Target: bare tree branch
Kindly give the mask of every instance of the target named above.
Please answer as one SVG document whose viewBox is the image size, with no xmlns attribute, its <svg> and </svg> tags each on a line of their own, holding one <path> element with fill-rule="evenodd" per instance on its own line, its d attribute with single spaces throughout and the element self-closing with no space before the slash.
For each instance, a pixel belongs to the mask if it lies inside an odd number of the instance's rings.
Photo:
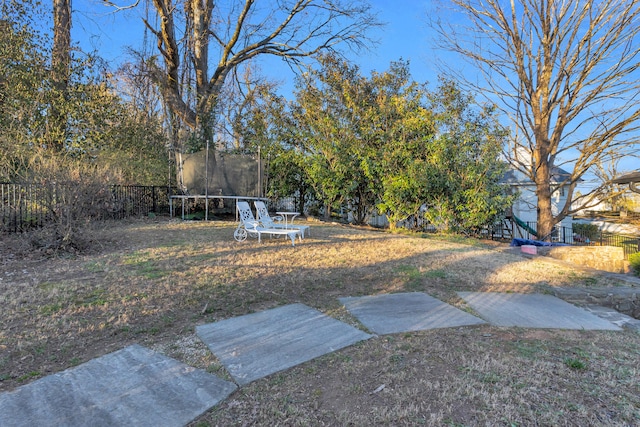
<svg viewBox="0 0 640 427">
<path fill-rule="evenodd" d="M 132 9 L 138 6 L 140 2 L 140 0 L 136 0 L 134 3 L 128 4 L 121 6 L 111 1 L 107 0 L 103 0 L 103 3 L 107 6 L 114 8 L 116 11 L 120 11 L 130 9 Z"/>
<path fill-rule="evenodd" d="M 367 31 L 380 25 L 365 2 L 350 0 L 281 0 L 277 1 L 251 0 L 228 0 L 220 3 L 209 0 L 174 0 L 152 0 L 160 23 L 159 29 L 145 22 L 157 39 L 157 48 L 164 61 L 165 67 L 162 77 L 158 74 L 165 98 L 177 115 L 194 130 L 204 126 L 204 120 L 211 115 L 228 74 L 237 67 L 262 55 L 276 56 L 295 63 L 325 51 L 334 51 L 340 47 L 359 49 L 367 47 L 371 41 L 367 36 Z M 189 49 L 195 74 L 195 88 L 179 86 L 177 78 L 178 70 L 186 66 L 179 59 L 180 39 L 188 40 L 181 49 Z M 194 105 L 186 101 L 188 93 L 194 92 L 198 94 Z M 216 57 L 215 68 L 209 71 L 210 58 Z M 177 12 L 181 9 L 176 7 L 179 2 L 183 4 L 184 16 Z M 183 34 L 178 34 L 183 28 L 187 28 Z"/>
</svg>

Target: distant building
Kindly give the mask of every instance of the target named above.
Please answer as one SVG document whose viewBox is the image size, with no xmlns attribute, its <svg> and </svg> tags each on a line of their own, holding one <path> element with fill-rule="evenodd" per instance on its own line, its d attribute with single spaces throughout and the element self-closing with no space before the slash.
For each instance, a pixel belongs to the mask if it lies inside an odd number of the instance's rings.
<svg viewBox="0 0 640 427">
<path fill-rule="evenodd" d="M 592 203 L 589 208 L 579 210 L 576 215 L 587 215 L 596 212 L 622 212 L 640 212 L 640 170 L 622 175 L 616 179 L 612 179 L 609 183 L 618 185 L 620 190 L 624 191 L 627 184 L 629 189 L 614 201 L 610 198 L 596 199 L 596 203 Z"/>
<path fill-rule="evenodd" d="M 537 222 L 537 204 L 536 187 L 534 182 L 522 172 L 512 169 L 506 173 L 501 182 L 510 185 L 514 193 L 518 192 L 519 196 L 514 202 L 512 208 L 512 215 L 525 223 L 533 223 Z M 567 193 L 565 187 L 559 187 L 552 195 L 552 211 L 553 215 L 557 215 L 565 204 L 567 199 Z M 558 167 L 553 167 L 551 177 L 551 185 L 558 185 L 568 179 L 572 174 Z M 565 227 L 572 227 L 572 219 L 570 216 L 563 219 L 558 225 Z"/>
<path fill-rule="evenodd" d="M 629 185 L 630 194 L 627 198 L 632 202 L 629 204 L 632 211 L 640 212 L 640 170 L 625 174 L 611 181 L 612 183 L 622 185 Z"/>
<path fill-rule="evenodd" d="M 628 173 L 610 181 L 615 184 L 628 184 L 631 191 L 638 193 L 640 193 L 640 170 L 634 172 Z"/>
</svg>

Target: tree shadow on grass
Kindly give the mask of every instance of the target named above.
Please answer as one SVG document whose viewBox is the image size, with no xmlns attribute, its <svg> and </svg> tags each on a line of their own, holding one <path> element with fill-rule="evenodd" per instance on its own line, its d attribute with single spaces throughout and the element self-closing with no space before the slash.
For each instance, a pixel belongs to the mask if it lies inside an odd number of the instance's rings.
<svg viewBox="0 0 640 427">
<path fill-rule="evenodd" d="M 312 225 L 311 235 L 293 247 L 284 239 L 237 242 L 232 237 L 235 224 L 141 222 L 111 230 L 100 253 L 71 260 L 45 260 L 46 266 L 20 284 L 3 282 L 13 290 L 3 295 L 8 298 L 0 315 L 2 358 L 0 362 L 0 391 L 12 388 L 52 372 L 59 371 L 134 343 L 151 346 L 174 341 L 185 334 L 192 334 L 196 325 L 294 303 L 302 303 L 342 320 L 352 321 L 337 298 L 400 292 L 423 292 L 449 303 L 461 305 L 455 291 L 539 292 L 554 286 L 576 282 L 580 276 L 570 270 L 475 245 L 339 226 Z"/>
</svg>

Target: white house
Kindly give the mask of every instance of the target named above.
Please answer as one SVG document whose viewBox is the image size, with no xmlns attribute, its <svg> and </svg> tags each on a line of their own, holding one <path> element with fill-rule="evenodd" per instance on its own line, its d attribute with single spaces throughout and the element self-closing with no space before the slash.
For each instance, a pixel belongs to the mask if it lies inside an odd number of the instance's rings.
<svg viewBox="0 0 640 427">
<path fill-rule="evenodd" d="M 636 212 L 640 212 L 640 169 L 623 175 L 611 181 L 613 184 L 628 185 L 629 187 L 629 193 L 627 197 L 631 203 L 629 203 L 632 211 Z"/>
<path fill-rule="evenodd" d="M 530 180 L 527 176 L 518 170 L 512 169 L 507 172 L 501 181 L 511 186 L 514 193 L 519 193 L 519 196 L 512 206 L 512 215 L 519 220 L 526 223 L 533 223 L 537 222 L 537 197 L 535 193 L 535 183 Z M 557 215 L 566 202 L 567 196 L 565 188 L 561 187 L 552 194 L 552 211 L 553 215 Z M 557 185 L 565 181 L 570 175 L 570 173 L 558 167 L 553 167 L 551 178 L 551 185 Z M 572 227 L 572 219 L 570 216 L 563 219 L 559 226 L 568 227 Z"/>
</svg>

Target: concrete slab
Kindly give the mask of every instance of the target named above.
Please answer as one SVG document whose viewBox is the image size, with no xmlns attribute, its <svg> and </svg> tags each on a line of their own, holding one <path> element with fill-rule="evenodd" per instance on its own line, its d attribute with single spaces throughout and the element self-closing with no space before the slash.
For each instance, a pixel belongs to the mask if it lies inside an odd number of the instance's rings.
<svg viewBox="0 0 640 427">
<path fill-rule="evenodd" d="M 621 330 L 618 326 L 583 309 L 568 303 L 554 296 L 539 294 L 496 293 L 486 292 L 458 292 L 459 296 L 465 300 L 479 315 L 490 323 L 497 326 L 513 326 L 534 328 L 596 330 Z"/>
<path fill-rule="evenodd" d="M 350 297 L 338 298 L 345 308 L 369 329 L 377 334 L 390 334 L 403 332 L 481 324 L 485 323 L 483 320 L 423 293 L 403 293 L 358 297 Z"/>
<path fill-rule="evenodd" d="M 25 426 L 132 426 L 183 426 L 228 396 L 238 386 L 206 372 L 189 366 L 138 345 L 133 345 L 59 373 L 48 376 L 10 392 L 0 394 L 0 425 L 4 427 Z"/>
<path fill-rule="evenodd" d="M 202 340 L 220 360 L 239 385 L 243 385 L 276 372 L 286 369 L 369 338 L 372 336 L 358 329 L 325 315 L 318 311 L 302 304 L 293 304 L 269 310 L 198 326 L 196 332 Z"/>
<path fill-rule="evenodd" d="M 620 327 L 640 332 L 640 320 L 634 318 L 619 312 L 613 308 L 596 305 L 588 305 L 583 308 L 588 311 L 615 324 Z"/>
</svg>

